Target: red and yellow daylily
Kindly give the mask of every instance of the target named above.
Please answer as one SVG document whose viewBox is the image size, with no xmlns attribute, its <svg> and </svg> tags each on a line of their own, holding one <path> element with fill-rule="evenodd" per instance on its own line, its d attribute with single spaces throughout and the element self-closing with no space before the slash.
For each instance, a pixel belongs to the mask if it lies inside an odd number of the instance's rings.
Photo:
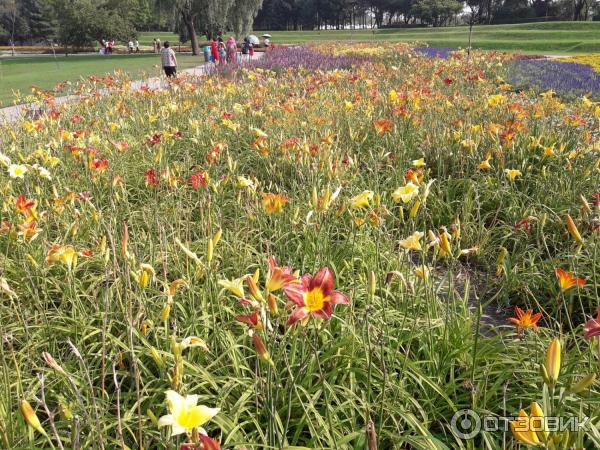
<svg viewBox="0 0 600 450">
<path fill-rule="evenodd" d="M 518 332 L 522 329 L 532 328 L 535 330 L 539 329 L 536 324 L 537 322 L 543 315 L 539 312 L 533 315 L 531 309 L 529 309 L 524 312 L 520 307 L 515 307 L 515 313 L 516 317 L 512 317 L 507 320 L 515 324 Z"/>
<path fill-rule="evenodd" d="M 47 263 L 52 264 L 59 262 L 65 265 L 70 270 L 77 265 L 78 253 L 73 247 L 69 245 L 65 246 L 66 245 L 53 244 L 50 249 L 47 256 L 46 261 Z"/>
<path fill-rule="evenodd" d="M 298 306 L 290 316 L 286 325 L 290 326 L 299 321 L 306 319 L 310 316 L 314 316 L 324 320 L 329 320 L 333 312 L 333 307 L 338 304 L 349 304 L 348 298 L 339 292 L 333 290 L 334 284 L 334 275 L 330 268 L 324 267 L 315 275 L 306 274 L 300 278 L 300 283 L 288 283 L 284 288 L 286 296 Z"/>
<path fill-rule="evenodd" d="M 564 270 L 560 268 L 555 268 L 554 272 L 559 282 L 560 289 L 564 292 L 571 288 L 575 286 L 581 287 L 586 284 L 586 280 L 581 278 L 576 277 L 573 273 Z"/>
<path fill-rule="evenodd" d="M 378 119 L 373 122 L 376 132 L 381 136 L 390 131 L 393 129 L 393 122 L 387 119 Z"/>
</svg>

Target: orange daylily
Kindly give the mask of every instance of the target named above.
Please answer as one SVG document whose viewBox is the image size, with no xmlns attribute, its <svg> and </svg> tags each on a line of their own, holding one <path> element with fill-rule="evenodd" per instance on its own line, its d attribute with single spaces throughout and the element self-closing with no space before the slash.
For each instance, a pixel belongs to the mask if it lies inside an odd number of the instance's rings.
<svg viewBox="0 0 600 450">
<path fill-rule="evenodd" d="M 282 267 L 277 266 L 276 260 L 271 255 L 268 259 L 268 264 L 269 268 L 266 281 L 266 287 L 268 292 L 274 292 L 282 288 L 287 284 L 295 281 L 296 279 L 292 273 L 292 269 L 288 266 Z"/>
<path fill-rule="evenodd" d="M 373 122 L 376 132 L 381 136 L 390 131 L 393 129 L 393 122 L 387 119 L 378 119 Z"/>
<path fill-rule="evenodd" d="M 262 193 L 262 204 L 265 211 L 268 215 L 279 213 L 281 212 L 286 203 L 288 203 L 288 198 L 284 195 L 280 194 L 266 193 Z"/>
<path fill-rule="evenodd" d="M 507 320 L 515 324 L 518 332 L 522 329 L 532 328 L 535 330 L 539 329 L 536 324 L 537 322 L 543 315 L 539 312 L 533 315 L 531 309 L 524 311 L 520 308 L 516 306 L 515 311 L 516 317 L 512 317 Z"/>
<path fill-rule="evenodd" d="M 573 273 L 564 270 L 560 268 L 555 268 L 554 272 L 559 282 L 560 288 L 563 292 L 575 286 L 583 287 L 586 283 L 586 280 L 581 278 L 576 277 Z"/>
</svg>

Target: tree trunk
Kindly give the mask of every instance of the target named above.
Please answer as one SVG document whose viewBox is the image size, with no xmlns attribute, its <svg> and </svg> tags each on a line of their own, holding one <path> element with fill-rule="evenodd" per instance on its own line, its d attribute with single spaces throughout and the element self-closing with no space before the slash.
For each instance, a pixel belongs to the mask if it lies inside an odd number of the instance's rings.
<svg viewBox="0 0 600 450">
<path fill-rule="evenodd" d="M 188 34 L 190 38 L 192 49 L 192 54 L 198 56 L 200 53 L 197 36 L 194 24 L 194 20 L 195 16 L 191 14 L 183 14 L 183 20 L 185 24 Z"/>
</svg>

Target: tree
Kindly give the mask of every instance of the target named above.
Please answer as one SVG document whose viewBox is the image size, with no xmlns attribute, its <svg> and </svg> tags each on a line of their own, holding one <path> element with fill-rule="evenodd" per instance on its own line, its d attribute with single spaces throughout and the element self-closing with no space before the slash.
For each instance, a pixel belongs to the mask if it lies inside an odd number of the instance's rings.
<svg viewBox="0 0 600 450">
<path fill-rule="evenodd" d="M 127 7 L 127 2 L 114 0 L 115 3 L 109 2 L 99 2 L 95 0 L 53 0 L 55 9 L 61 12 L 58 18 L 58 39 L 66 48 L 69 46 L 81 48 L 103 39 L 112 39 L 125 41 L 131 39 L 135 34 L 130 13 Z"/>
<path fill-rule="evenodd" d="M 42 40 L 53 38 L 57 30 L 57 26 L 54 9 L 47 1 L 41 0 L 21 0 L 21 7 L 22 15 L 28 26 L 29 38 L 32 42 Z"/>
<path fill-rule="evenodd" d="M 445 25 L 449 18 L 460 12 L 462 9 L 463 4 L 455 0 L 418 0 L 415 4 L 412 10 L 414 15 L 420 18 L 423 22 L 428 23 L 436 27 Z"/>
</svg>

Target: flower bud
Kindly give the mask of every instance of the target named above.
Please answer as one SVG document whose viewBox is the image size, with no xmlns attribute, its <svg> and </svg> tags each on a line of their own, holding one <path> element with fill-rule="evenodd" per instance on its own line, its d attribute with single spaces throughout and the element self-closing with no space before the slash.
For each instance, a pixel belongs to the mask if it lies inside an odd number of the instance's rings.
<svg viewBox="0 0 600 450">
<path fill-rule="evenodd" d="M 245 280 L 248 287 L 250 293 L 255 300 L 262 302 L 264 302 L 264 299 L 253 277 L 249 275 L 248 275 Z"/>
<path fill-rule="evenodd" d="M 40 422 L 35 412 L 27 400 L 23 399 L 20 403 L 20 410 L 27 424 L 45 436 L 47 435 L 45 431 L 42 427 Z"/>
<path fill-rule="evenodd" d="M 565 218 L 566 225 L 569 232 L 573 239 L 581 244 L 583 244 L 583 240 L 573 220 L 569 214 Z"/>
<path fill-rule="evenodd" d="M 252 340 L 257 353 L 259 358 L 273 366 L 274 364 L 266 347 L 262 339 L 258 333 L 254 333 L 252 336 Z"/>
<path fill-rule="evenodd" d="M 152 358 L 156 364 L 159 368 L 164 368 L 165 364 L 164 360 L 158 351 L 155 347 L 151 347 L 150 350 L 150 354 Z"/>
<path fill-rule="evenodd" d="M 596 380 L 596 373 L 591 373 L 593 374 L 589 374 L 581 379 L 578 383 L 570 388 L 570 392 L 575 394 L 583 391 L 593 385 Z"/>
<path fill-rule="evenodd" d="M 269 293 L 268 298 L 268 305 L 270 313 L 275 317 L 279 315 L 279 312 L 277 303 L 277 299 L 273 294 Z"/>
<path fill-rule="evenodd" d="M 557 382 L 559 375 L 560 371 L 561 359 L 561 345 L 559 339 L 553 339 L 548 348 L 546 355 L 545 367 L 547 372 L 550 383 L 549 385 L 552 386 Z"/>
<path fill-rule="evenodd" d="M 368 272 L 368 292 L 371 297 L 375 296 L 376 286 L 376 277 L 373 271 Z"/>
</svg>

